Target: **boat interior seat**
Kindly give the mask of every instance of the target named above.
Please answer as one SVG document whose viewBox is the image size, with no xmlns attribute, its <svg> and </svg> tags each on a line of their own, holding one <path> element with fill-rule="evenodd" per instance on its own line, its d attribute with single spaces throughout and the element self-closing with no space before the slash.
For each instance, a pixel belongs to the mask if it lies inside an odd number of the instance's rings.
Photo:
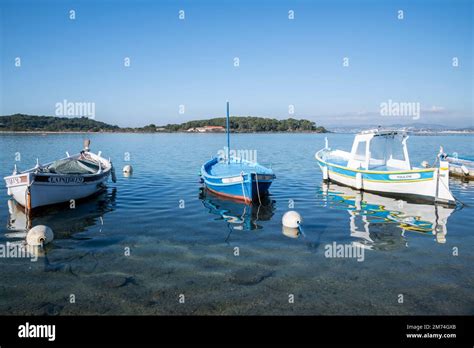
<svg viewBox="0 0 474 348">
<path fill-rule="evenodd" d="M 211 168 L 210 173 L 211 175 L 220 176 L 227 176 L 240 175 L 241 172 L 252 172 L 256 171 L 256 170 L 255 166 L 249 166 L 248 164 L 244 163 L 233 163 L 230 165 L 225 164 L 227 163 L 217 163 Z"/>
<path fill-rule="evenodd" d="M 347 166 L 348 164 L 348 160 L 344 158 L 338 157 L 332 157 L 327 159 L 328 160 L 332 163 L 343 166 Z"/>
<path fill-rule="evenodd" d="M 225 162 L 219 162 L 214 164 L 210 167 L 206 169 L 210 175 L 217 176 L 237 176 L 243 173 L 271 174 L 273 174 L 272 170 L 264 167 L 256 163 L 246 162 L 242 161 L 236 162 L 232 161 L 229 165 Z"/>
</svg>

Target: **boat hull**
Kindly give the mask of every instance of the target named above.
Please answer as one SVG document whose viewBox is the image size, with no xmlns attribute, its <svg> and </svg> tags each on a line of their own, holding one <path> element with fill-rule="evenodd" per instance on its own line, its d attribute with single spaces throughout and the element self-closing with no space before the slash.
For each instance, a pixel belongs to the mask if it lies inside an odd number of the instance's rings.
<svg viewBox="0 0 474 348">
<path fill-rule="evenodd" d="M 204 180 L 207 189 L 215 194 L 225 197 L 242 201 L 246 203 L 251 203 L 253 195 L 252 194 L 252 185 L 249 184 L 249 182 L 242 182 L 231 185 L 224 185 L 221 183 L 212 182 L 208 180 Z"/>
<path fill-rule="evenodd" d="M 450 174 L 455 177 L 462 178 L 463 178 L 467 180 L 474 180 L 474 168 L 467 168 L 467 171 L 463 168 L 460 166 L 450 165 Z"/>
<path fill-rule="evenodd" d="M 268 194 L 269 189 L 274 179 L 274 175 L 266 173 L 262 174 L 257 172 L 253 173 L 242 173 L 238 175 L 228 176 L 214 176 L 209 174 L 208 168 L 217 163 L 215 158 L 204 165 L 201 170 L 201 177 L 207 189 L 215 194 L 232 199 L 242 201 L 247 204 L 249 204 L 260 197 Z"/>
<path fill-rule="evenodd" d="M 88 197 L 103 189 L 108 179 L 113 173 L 113 167 L 110 162 L 97 155 L 90 153 L 84 153 L 88 156 L 98 162 L 105 168 L 97 173 L 83 175 L 79 174 L 70 174 L 48 173 L 34 168 L 29 170 L 8 176 L 4 178 L 9 195 L 13 197 L 19 204 L 28 210 L 43 206 L 61 203 Z M 67 158 L 74 158 L 80 155 L 76 155 Z"/>
<path fill-rule="evenodd" d="M 224 184 L 215 180 L 209 180 L 203 179 L 207 189 L 215 194 L 225 197 L 238 200 L 247 203 L 251 203 L 253 200 L 258 199 L 258 195 L 264 196 L 268 194 L 269 188 L 272 182 L 270 181 L 261 179 L 258 183 L 258 185 L 254 175 L 251 176 L 254 178 L 245 180 L 245 177 L 242 181 L 232 184 Z"/>
<path fill-rule="evenodd" d="M 399 171 L 382 171 L 356 170 L 327 162 L 322 159 L 321 150 L 315 156 L 322 171 L 324 179 L 345 185 L 360 190 L 392 194 L 416 196 L 422 197 L 427 199 L 450 204 L 454 204 L 455 200 L 449 190 L 449 166 L 447 163 L 439 168 Z"/>
<path fill-rule="evenodd" d="M 90 177 L 86 179 L 79 176 L 69 175 L 61 175 L 61 178 L 45 175 L 41 175 L 29 174 L 27 182 L 15 185 L 10 184 L 15 180 L 15 176 L 6 177 L 5 180 L 7 184 L 8 192 L 20 205 L 29 209 L 33 209 L 42 206 L 55 204 L 83 198 L 87 197 L 96 193 L 105 187 L 105 184 L 109 178 L 110 172 L 104 172 L 96 176 Z"/>
</svg>

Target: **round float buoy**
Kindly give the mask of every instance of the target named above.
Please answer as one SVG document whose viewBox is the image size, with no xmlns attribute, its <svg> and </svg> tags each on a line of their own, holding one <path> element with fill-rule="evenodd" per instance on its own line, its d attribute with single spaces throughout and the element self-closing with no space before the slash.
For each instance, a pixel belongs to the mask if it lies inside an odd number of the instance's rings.
<svg viewBox="0 0 474 348">
<path fill-rule="evenodd" d="M 428 168 L 429 167 L 429 163 L 426 161 L 422 161 L 421 166 L 424 168 Z"/>
<path fill-rule="evenodd" d="M 29 230 L 26 237 L 26 241 L 28 245 L 35 246 L 39 246 L 44 245 L 52 241 L 54 237 L 53 231 L 48 226 L 42 225 L 37 225 Z"/>
<path fill-rule="evenodd" d="M 123 173 L 127 175 L 128 173 L 128 175 L 132 174 L 133 170 L 133 169 L 131 165 L 125 165 L 123 168 Z"/>
<path fill-rule="evenodd" d="M 283 226 L 285 226 L 291 228 L 298 228 L 299 226 L 302 222 L 303 221 L 301 216 L 298 212 L 294 211 L 288 211 L 283 215 L 282 222 Z"/>
</svg>

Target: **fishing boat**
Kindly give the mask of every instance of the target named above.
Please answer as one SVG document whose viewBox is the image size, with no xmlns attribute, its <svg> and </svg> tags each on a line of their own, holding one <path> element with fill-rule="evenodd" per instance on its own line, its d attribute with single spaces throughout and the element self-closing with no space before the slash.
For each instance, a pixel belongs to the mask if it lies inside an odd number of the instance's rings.
<svg viewBox="0 0 474 348">
<path fill-rule="evenodd" d="M 412 167 L 407 146 L 408 135 L 402 130 L 387 130 L 375 129 L 362 132 L 356 135 L 350 152 L 339 150 L 331 150 L 326 139 L 326 146 L 314 155 L 322 171 L 324 180 L 332 181 L 361 190 L 378 193 L 384 193 L 404 196 L 416 196 L 438 202 L 449 204 L 455 204 L 455 200 L 449 188 L 449 163 L 438 154 L 439 167 L 425 168 Z"/>
<path fill-rule="evenodd" d="M 231 156 L 230 144 L 229 113 L 229 104 L 227 101 L 227 118 L 226 123 L 227 143 L 227 147 L 224 155 L 217 156 L 204 163 L 201 169 L 201 178 L 207 189 L 212 192 L 218 195 L 238 200 L 243 202 L 249 204 L 257 200 L 261 203 L 262 197 L 268 193 L 269 188 L 275 177 L 273 171 L 253 161 L 249 161 L 235 156 Z"/>
<path fill-rule="evenodd" d="M 71 156 L 67 153 L 67 157 L 42 165 L 37 161 L 36 167 L 23 171 L 18 171 L 16 165 L 13 174 L 4 178 L 9 195 L 13 197 L 16 201 L 28 211 L 37 207 L 60 203 L 72 200 L 76 200 L 90 196 L 104 189 L 110 175 L 115 183 L 115 173 L 111 161 L 101 157 L 101 153 L 95 154 L 89 151 L 90 140 L 84 141 L 84 149 L 79 153 Z"/>
<path fill-rule="evenodd" d="M 443 153 L 442 158 L 450 163 L 449 170 L 450 174 L 453 176 L 467 179 L 468 180 L 474 180 L 474 157 L 462 157 L 455 153 L 451 154 L 447 154 Z"/>
</svg>

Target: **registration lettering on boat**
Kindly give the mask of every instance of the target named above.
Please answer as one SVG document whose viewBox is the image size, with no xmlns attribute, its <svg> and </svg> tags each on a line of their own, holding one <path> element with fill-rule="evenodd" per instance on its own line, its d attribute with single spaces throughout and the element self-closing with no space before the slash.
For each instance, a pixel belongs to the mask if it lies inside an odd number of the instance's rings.
<svg viewBox="0 0 474 348">
<path fill-rule="evenodd" d="M 50 176 L 48 179 L 49 182 L 55 184 L 77 184 L 82 183 L 84 182 L 84 178 L 80 176 Z"/>
<path fill-rule="evenodd" d="M 24 183 L 26 183 L 28 180 L 26 175 L 22 175 L 24 176 L 17 176 L 9 178 L 6 179 L 7 184 L 10 186 L 19 184 Z"/>
<path fill-rule="evenodd" d="M 389 179 L 396 180 L 409 180 L 418 179 L 421 177 L 420 173 L 412 173 L 410 174 L 393 174 L 389 175 Z"/>
<path fill-rule="evenodd" d="M 238 183 L 243 181 L 243 180 L 242 176 L 238 176 L 234 177 L 224 178 L 222 180 L 223 183 Z"/>
</svg>

